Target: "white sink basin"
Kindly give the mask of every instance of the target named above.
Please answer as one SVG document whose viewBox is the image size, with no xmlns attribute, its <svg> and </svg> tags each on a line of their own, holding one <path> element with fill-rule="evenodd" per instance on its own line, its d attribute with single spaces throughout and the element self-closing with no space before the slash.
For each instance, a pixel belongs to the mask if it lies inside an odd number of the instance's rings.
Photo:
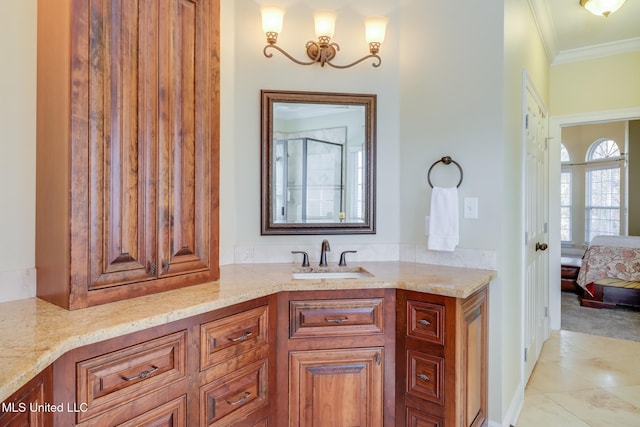
<svg viewBox="0 0 640 427">
<path fill-rule="evenodd" d="M 308 280 L 319 279 L 354 279 L 374 276 L 362 267 L 301 267 L 303 268 L 295 269 L 292 273 L 293 279 L 304 279 Z"/>
</svg>

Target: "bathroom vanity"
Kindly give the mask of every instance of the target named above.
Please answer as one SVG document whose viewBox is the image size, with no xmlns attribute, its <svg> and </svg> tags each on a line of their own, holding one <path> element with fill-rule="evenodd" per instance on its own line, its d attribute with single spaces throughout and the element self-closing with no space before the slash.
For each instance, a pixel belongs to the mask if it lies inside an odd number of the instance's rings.
<svg viewBox="0 0 640 427">
<path fill-rule="evenodd" d="M 314 426 L 337 425 L 384 426 L 478 426 L 487 424 L 487 314 L 488 287 L 493 271 L 393 262 L 362 263 L 373 276 L 354 279 L 292 279 L 292 264 L 235 265 L 223 267 L 219 281 L 69 312 L 37 298 L 0 304 L 0 337 L 5 345 L 0 352 L 0 400 L 4 401 L 0 425 L 10 425 L 9 418 L 21 418 L 20 425 L 91 425 L 253 426 Z"/>
</svg>

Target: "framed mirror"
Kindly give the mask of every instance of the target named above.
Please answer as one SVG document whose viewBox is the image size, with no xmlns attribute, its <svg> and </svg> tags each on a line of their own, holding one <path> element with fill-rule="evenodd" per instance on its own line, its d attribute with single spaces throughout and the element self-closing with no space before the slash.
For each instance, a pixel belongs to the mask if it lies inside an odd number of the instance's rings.
<svg viewBox="0 0 640 427">
<path fill-rule="evenodd" d="M 261 235 L 321 234 L 375 234 L 375 191 L 376 95 L 261 90 Z"/>
</svg>

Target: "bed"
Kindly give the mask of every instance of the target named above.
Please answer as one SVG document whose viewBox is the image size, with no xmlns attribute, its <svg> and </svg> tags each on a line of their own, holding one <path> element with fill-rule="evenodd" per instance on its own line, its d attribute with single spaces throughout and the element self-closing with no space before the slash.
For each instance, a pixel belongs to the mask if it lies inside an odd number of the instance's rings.
<svg viewBox="0 0 640 427">
<path fill-rule="evenodd" d="M 620 305 L 640 307 L 640 236 L 595 236 L 584 255 L 576 283 L 584 289 L 581 305 L 596 308 L 609 308 Z"/>
</svg>

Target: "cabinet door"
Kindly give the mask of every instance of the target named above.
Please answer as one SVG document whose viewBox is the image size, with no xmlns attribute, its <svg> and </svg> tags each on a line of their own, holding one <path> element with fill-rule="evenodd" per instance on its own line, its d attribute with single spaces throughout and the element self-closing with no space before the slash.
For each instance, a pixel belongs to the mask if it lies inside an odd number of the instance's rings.
<svg viewBox="0 0 640 427">
<path fill-rule="evenodd" d="M 159 150 L 158 155 L 160 176 L 158 181 L 159 207 L 159 277 L 209 269 L 210 262 L 210 239 L 214 238 L 210 225 L 211 205 L 211 174 L 218 172 L 212 170 L 212 71 L 210 50 L 211 38 L 211 2 L 199 0 L 173 0 L 162 2 L 150 2 L 159 7 L 158 44 L 159 126 L 158 130 Z"/>
<path fill-rule="evenodd" d="M 460 396 L 458 398 L 463 416 L 464 426 L 478 427 L 485 424 L 487 417 L 487 327 L 488 316 L 487 307 L 487 292 L 485 288 L 462 302 L 462 316 L 460 340 L 462 361 L 461 371 L 462 371 L 464 387 L 459 387 Z"/>
<path fill-rule="evenodd" d="M 89 21 L 90 76 L 89 80 L 88 179 L 91 290 L 209 269 L 210 263 L 211 216 L 213 115 L 211 103 L 213 89 L 211 53 L 211 1 L 97 0 L 90 2 Z"/>
<path fill-rule="evenodd" d="M 157 206 L 156 193 L 158 122 L 157 118 L 158 2 L 119 0 L 97 0 L 89 3 L 89 18 L 88 139 L 88 164 L 86 169 L 77 168 L 73 179 L 84 180 L 83 174 L 88 173 L 89 241 L 90 270 L 89 289 L 97 289 L 137 281 L 150 280 L 156 277 Z"/>
<path fill-rule="evenodd" d="M 53 388 L 52 379 L 52 368 L 48 367 L 44 371 L 29 382 L 1 404 L 2 411 L 0 413 L 0 426 L 7 427 L 45 427 L 53 424 L 52 417 L 52 413 L 43 405 L 52 405 L 51 393 Z"/>
<path fill-rule="evenodd" d="M 296 351 L 290 352 L 290 393 L 289 426 L 294 427 L 368 426 L 373 427 L 382 426 L 383 414 L 383 348 L 357 348 L 355 349 Z"/>
</svg>

